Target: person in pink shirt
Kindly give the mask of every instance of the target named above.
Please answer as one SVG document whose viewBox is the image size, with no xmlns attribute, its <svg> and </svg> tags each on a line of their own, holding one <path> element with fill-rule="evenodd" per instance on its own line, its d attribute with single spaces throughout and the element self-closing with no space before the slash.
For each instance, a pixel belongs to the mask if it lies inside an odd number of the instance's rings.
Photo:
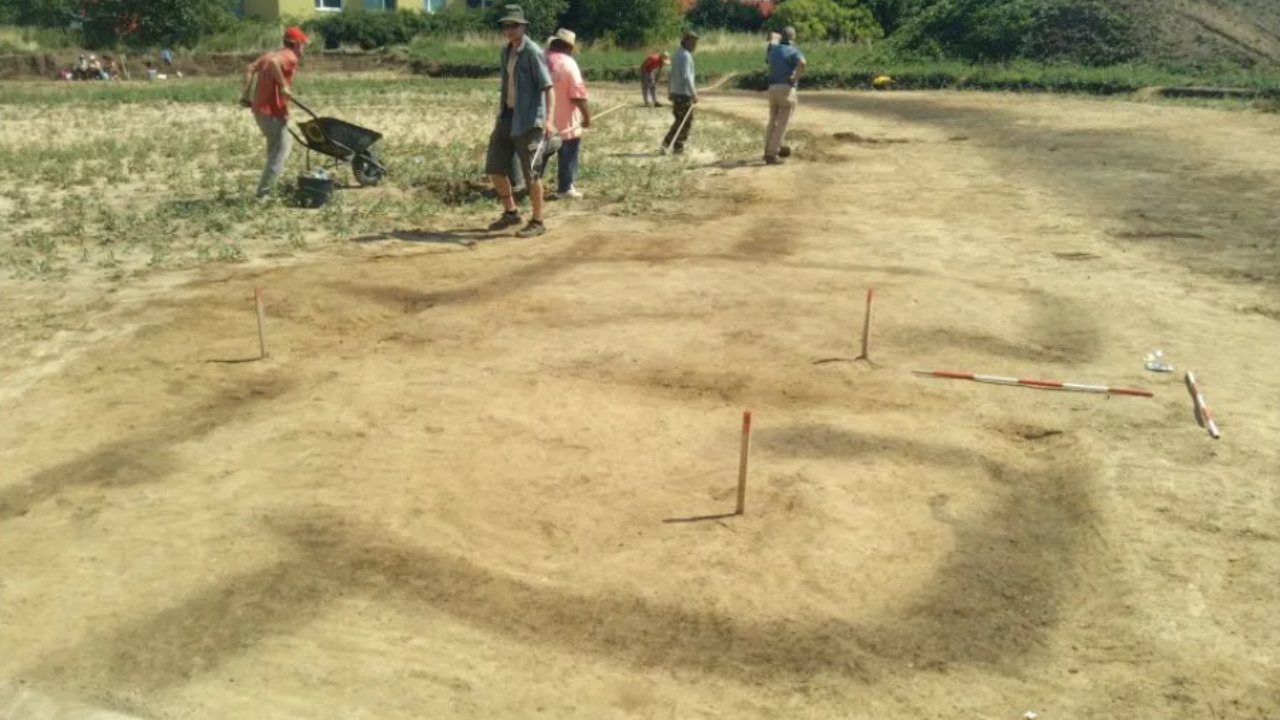
<svg viewBox="0 0 1280 720">
<path fill-rule="evenodd" d="M 558 153 L 557 197 L 577 199 L 583 197 L 575 186 L 579 165 L 580 149 L 583 130 L 591 126 L 591 118 L 588 100 L 588 91 L 578 64 L 572 56 L 576 43 L 576 34 L 572 31 L 561 28 L 549 39 L 546 60 L 552 79 L 555 98 L 554 126 L 560 129 L 562 145 Z"/>
</svg>

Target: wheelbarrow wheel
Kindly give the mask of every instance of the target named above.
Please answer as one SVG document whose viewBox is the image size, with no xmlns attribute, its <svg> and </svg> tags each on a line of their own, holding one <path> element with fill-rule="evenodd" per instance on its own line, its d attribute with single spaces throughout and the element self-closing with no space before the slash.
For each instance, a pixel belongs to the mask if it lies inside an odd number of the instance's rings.
<svg viewBox="0 0 1280 720">
<path fill-rule="evenodd" d="M 385 171 L 377 157 L 371 150 L 354 156 L 351 161 L 353 173 L 360 186 L 371 187 L 378 185 L 385 176 Z"/>
</svg>

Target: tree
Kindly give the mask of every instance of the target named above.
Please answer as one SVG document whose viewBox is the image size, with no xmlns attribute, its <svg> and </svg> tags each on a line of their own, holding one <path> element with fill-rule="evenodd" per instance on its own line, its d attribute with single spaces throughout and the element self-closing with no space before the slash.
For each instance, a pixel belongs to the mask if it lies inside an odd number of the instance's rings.
<svg viewBox="0 0 1280 720">
<path fill-rule="evenodd" d="M 111 45 L 120 42 L 134 46 L 191 46 L 207 35 L 226 29 L 234 21 L 231 12 L 232 0 L 166 0 L 160 3 L 153 0 L 81 0 L 82 13 L 86 44 L 91 47 Z"/>
<path fill-rule="evenodd" d="M 1124 62 L 1137 56 L 1140 52 L 1134 24 L 1129 18 L 1098 0 L 1048 0 L 1035 14 L 1025 45 L 1025 55 L 1044 61 L 1066 61 L 1088 65 L 1104 66 Z"/>
<path fill-rule="evenodd" d="M 865 0 L 866 5 L 886 35 L 891 35 L 906 21 L 921 10 L 929 0 Z"/>
<path fill-rule="evenodd" d="M 0 0 L 0 23 L 58 28 L 63 28 L 80 19 L 81 9 L 79 0 Z"/>
<path fill-rule="evenodd" d="M 535 42 L 542 43 L 559 28 L 560 16 L 569 8 L 569 0 L 525 0 L 513 1 L 509 3 L 494 1 L 489 10 L 490 27 L 496 27 L 499 20 L 505 13 L 505 4 L 519 4 L 523 9 L 529 24 L 527 32 Z"/>
<path fill-rule="evenodd" d="M 856 0 L 788 0 L 778 6 L 766 24 L 775 31 L 787 26 L 795 27 L 801 40 L 855 41 L 865 39 L 877 39 L 883 37 L 883 32 L 869 9 Z"/>
<path fill-rule="evenodd" d="M 618 44 L 627 47 L 638 47 L 668 40 L 678 33 L 681 25 L 681 8 L 679 0 L 595 0 L 591 26 L 591 36 L 598 38 L 609 38 Z"/>
<path fill-rule="evenodd" d="M 741 31 L 755 32 L 762 29 L 765 19 L 757 6 L 737 0 L 699 0 L 686 16 L 685 23 L 700 28 L 716 28 Z"/>
<path fill-rule="evenodd" d="M 590 32 L 592 19 L 595 12 L 595 0 L 568 0 L 568 7 L 560 16 L 561 27 L 567 28 L 581 34 Z"/>
<path fill-rule="evenodd" d="M 1028 34 L 1032 27 L 1039 0 L 936 0 L 904 24 L 896 38 L 899 43 L 909 49 L 935 55 L 948 55 L 976 61 L 1003 61 L 1022 55 Z"/>
</svg>

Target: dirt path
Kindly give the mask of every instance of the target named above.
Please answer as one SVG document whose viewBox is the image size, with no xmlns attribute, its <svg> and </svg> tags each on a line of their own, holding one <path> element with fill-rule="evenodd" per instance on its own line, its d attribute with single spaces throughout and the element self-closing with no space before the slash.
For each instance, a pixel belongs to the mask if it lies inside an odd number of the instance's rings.
<svg viewBox="0 0 1280 720">
<path fill-rule="evenodd" d="M 652 219 L 576 218 L 536 243 L 369 245 L 287 268 L 207 268 L 179 288 L 158 279 L 86 310 L 84 351 L 7 389 L 0 428 L 0 648 L 0 674 L 43 692 L 149 717 L 824 718 L 1090 717 L 1269 718 L 1280 712 L 1278 381 L 1269 359 L 1280 332 L 1273 198 L 1279 136 L 1270 118 L 1069 99 L 930 94 L 806 96 L 799 122 L 810 158 L 778 168 L 721 160 L 696 200 Z M 962 370 L 1152 387 L 1155 400 L 1061 394 L 912 378 L 911 368 Z M 1215 444 L 1195 424 L 1179 378 L 1145 373 L 1140 358 L 1158 346 L 1180 367 L 1198 370 L 1225 436 Z M 748 516 L 689 523 L 663 521 L 731 510 L 741 408 L 757 412 Z M 863 292 L 872 285 L 878 294 L 875 364 L 816 361 L 856 355 Z M 255 284 L 269 288 L 271 359 L 239 363 L 257 350 L 248 298 Z M 759 97 L 729 93 L 708 99 L 709 109 L 760 119 Z"/>
</svg>

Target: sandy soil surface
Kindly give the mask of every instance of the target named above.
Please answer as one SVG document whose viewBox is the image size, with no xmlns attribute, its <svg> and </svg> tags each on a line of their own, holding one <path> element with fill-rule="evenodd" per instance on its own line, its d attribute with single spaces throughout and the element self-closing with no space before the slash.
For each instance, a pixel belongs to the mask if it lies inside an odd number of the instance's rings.
<svg viewBox="0 0 1280 720">
<path fill-rule="evenodd" d="M 1280 716 L 1280 380 L 1273 363 L 1280 327 L 1277 198 L 1280 132 L 1274 117 L 1074 99 L 987 95 L 806 93 L 796 128 L 810 135 L 806 156 L 774 169 L 756 160 L 715 160 L 697 197 L 649 218 L 564 217 L 539 241 L 490 240 L 467 250 L 448 232 L 349 247 L 285 266 L 221 266 L 151 277 L 97 298 L 53 286 L 0 304 L 11 326 L 61 322 L 57 334 L 18 333 L 2 352 L 29 358 L 0 394 L 0 675 L 10 686 L 152 718 L 1022 718 L 1272 718 Z M 959 370 L 1152 388 L 1155 399 L 1108 397 L 914 378 L 911 369 Z M 741 410 L 756 413 L 747 515 L 674 523 L 733 510 Z M 1196 424 L 1180 372 L 1194 369 L 1224 434 L 1216 443 Z M 856 361 L 865 290 L 878 291 L 872 362 Z M 706 99 L 710 110 L 761 120 L 761 97 L 729 93 Z M 267 289 L 269 359 L 257 361 L 253 287 Z M 1145 372 L 1141 358 L 1157 347 L 1179 368 L 1176 377 Z"/>
</svg>

